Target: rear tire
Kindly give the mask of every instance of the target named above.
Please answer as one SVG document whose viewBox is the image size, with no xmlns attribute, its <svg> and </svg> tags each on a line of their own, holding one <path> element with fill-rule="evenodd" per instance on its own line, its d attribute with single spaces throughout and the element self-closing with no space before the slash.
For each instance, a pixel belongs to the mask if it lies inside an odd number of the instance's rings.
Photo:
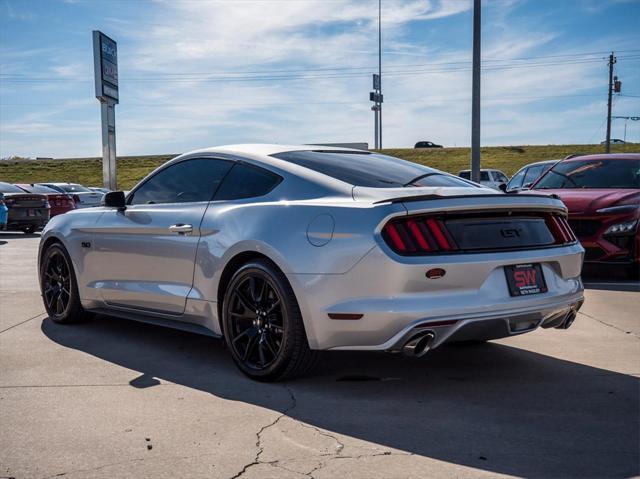
<svg viewBox="0 0 640 479">
<path fill-rule="evenodd" d="M 71 260 L 65 248 L 60 243 L 54 243 L 47 248 L 42 257 L 40 273 L 40 287 L 45 308 L 51 320 L 57 323 L 63 324 L 79 322 L 89 317 L 81 305 L 75 274 Z"/>
<path fill-rule="evenodd" d="M 222 307 L 224 336 L 227 345 L 238 368 L 247 376 L 258 381 L 270 382 L 287 379 L 307 374 L 316 366 L 319 358 L 319 352 L 310 349 L 300 310 L 293 291 L 285 275 L 269 260 L 259 259 L 243 265 L 234 274 L 226 290 Z"/>
<path fill-rule="evenodd" d="M 35 226 L 27 226 L 22 228 L 23 233 L 28 234 L 32 234 L 35 230 Z"/>
</svg>

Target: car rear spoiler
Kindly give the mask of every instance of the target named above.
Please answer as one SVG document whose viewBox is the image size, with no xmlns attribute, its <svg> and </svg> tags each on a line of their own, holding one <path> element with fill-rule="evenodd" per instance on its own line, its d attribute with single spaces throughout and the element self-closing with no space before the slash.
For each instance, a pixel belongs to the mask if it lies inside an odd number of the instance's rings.
<svg viewBox="0 0 640 479">
<path fill-rule="evenodd" d="M 430 194 L 428 195 L 404 196 L 385 199 L 374 202 L 373 204 L 394 203 L 401 203 L 422 201 L 450 199 L 469 198 L 481 198 L 486 199 L 489 195 L 484 194 L 474 195 L 461 195 L 445 196 Z M 544 195 L 540 194 L 517 194 L 517 197 L 523 197 L 534 198 L 547 197 L 555 199 L 560 199 L 559 195 L 553 194 Z M 508 195 L 512 197 L 514 195 Z"/>
</svg>

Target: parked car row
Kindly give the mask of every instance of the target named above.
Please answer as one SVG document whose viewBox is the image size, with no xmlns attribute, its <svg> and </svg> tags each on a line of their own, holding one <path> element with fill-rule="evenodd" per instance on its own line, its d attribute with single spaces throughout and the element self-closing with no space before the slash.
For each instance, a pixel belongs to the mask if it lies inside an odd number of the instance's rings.
<svg viewBox="0 0 640 479">
<path fill-rule="evenodd" d="M 0 229 L 22 231 L 26 234 L 32 233 L 36 230 L 42 228 L 51 218 L 75 209 L 80 208 L 99 206 L 104 195 L 107 190 L 100 188 L 91 189 L 78 184 L 70 183 L 27 183 L 12 184 L 0 181 Z"/>
</svg>

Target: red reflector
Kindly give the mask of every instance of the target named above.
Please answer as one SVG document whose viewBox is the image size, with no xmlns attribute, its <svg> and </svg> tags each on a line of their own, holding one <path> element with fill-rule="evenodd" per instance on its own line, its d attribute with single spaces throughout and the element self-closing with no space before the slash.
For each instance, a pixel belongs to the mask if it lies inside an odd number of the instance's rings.
<svg viewBox="0 0 640 479">
<path fill-rule="evenodd" d="M 348 313 L 328 313 L 329 318 L 335 320 L 358 320 L 362 318 L 364 314 Z"/>
<path fill-rule="evenodd" d="M 440 268 L 435 268 L 428 270 L 425 275 L 429 279 L 437 279 L 442 277 L 445 276 L 446 272 L 444 269 Z"/>
</svg>

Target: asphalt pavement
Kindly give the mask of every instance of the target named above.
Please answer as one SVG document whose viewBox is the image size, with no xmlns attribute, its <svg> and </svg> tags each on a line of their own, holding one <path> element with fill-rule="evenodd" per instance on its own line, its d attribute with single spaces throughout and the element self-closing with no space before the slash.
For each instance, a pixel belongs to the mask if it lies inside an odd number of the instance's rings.
<svg viewBox="0 0 640 479">
<path fill-rule="evenodd" d="M 640 474 L 640 285 L 626 281 L 587 277 L 586 303 L 570 330 L 544 330 L 477 346 L 445 346 L 417 360 L 398 355 L 346 352 L 325 353 L 315 376 L 278 384 L 260 384 L 242 377 L 219 340 L 104 316 L 76 326 L 55 325 L 47 318 L 38 292 L 36 266 L 38 235 L 0 233 L 0 477 L 27 478 L 303 478 L 544 477 L 629 477 Z"/>
</svg>

